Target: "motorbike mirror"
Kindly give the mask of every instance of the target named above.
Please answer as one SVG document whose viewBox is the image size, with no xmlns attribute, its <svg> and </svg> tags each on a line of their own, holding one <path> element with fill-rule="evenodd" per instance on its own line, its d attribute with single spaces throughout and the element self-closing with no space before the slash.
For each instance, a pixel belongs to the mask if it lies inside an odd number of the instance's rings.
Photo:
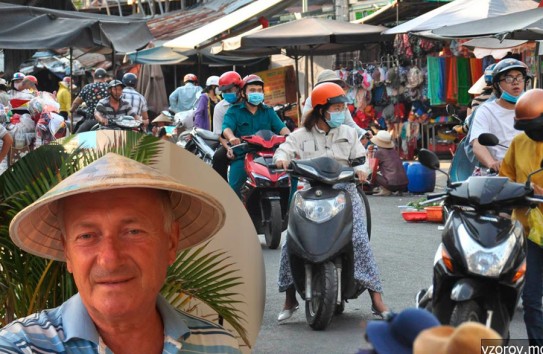
<svg viewBox="0 0 543 354">
<path fill-rule="evenodd" d="M 499 145 L 499 141 L 497 137 L 493 134 L 489 133 L 483 133 L 479 135 L 478 140 L 479 143 L 484 146 L 495 146 Z"/>
<path fill-rule="evenodd" d="M 531 177 L 535 174 L 539 173 L 539 172 L 543 171 L 543 160 L 541 160 L 540 165 L 540 169 L 537 170 L 532 172 L 527 176 L 527 180 L 525 186 L 526 190 L 527 189 L 531 188 Z"/>
<path fill-rule="evenodd" d="M 456 115 L 456 110 L 454 106 L 450 104 L 447 104 L 446 107 L 446 111 L 448 115 L 452 116 Z"/>
<path fill-rule="evenodd" d="M 433 170 L 439 170 L 440 166 L 440 162 L 438 156 L 433 152 L 424 148 L 419 151 L 418 155 L 419 161 L 422 165 Z"/>
</svg>

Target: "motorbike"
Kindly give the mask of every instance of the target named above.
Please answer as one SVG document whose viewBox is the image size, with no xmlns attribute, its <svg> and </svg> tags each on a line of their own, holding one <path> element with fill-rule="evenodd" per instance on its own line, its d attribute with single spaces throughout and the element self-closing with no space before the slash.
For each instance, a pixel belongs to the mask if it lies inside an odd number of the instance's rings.
<svg viewBox="0 0 543 354">
<path fill-rule="evenodd" d="M 133 117 L 128 115 L 124 116 L 118 116 L 108 122 L 110 123 L 106 126 L 102 125 L 99 123 L 95 124 L 91 129 L 91 131 L 102 130 L 123 130 L 134 131 L 142 133 L 143 131 L 143 122 L 137 120 Z"/>
<path fill-rule="evenodd" d="M 261 130 L 252 135 L 241 137 L 242 143 L 233 147 L 235 149 L 242 148 L 246 151 L 244 163 L 247 178 L 241 190 L 241 199 L 249 214 L 258 233 L 264 234 L 267 246 L 271 249 L 277 249 L 280 243 L 282 231 L 286 228 L 291 181 L 288 172 L 282 169 L 276 169 L 273 159 L 274 152 L 279 145 L 285 141 L 286 137 L 274 134 L 271 130 Z"/>
<path fill-rule="evenodd" d="M 210 165 L 212 164 L 214 153 L 219 148 L 220 144 L 218 135 L 208 130 L 195 127 L 192 127 L 192 129 L 183 131 L 179 134 L 177 145 L 196 155 L 206 163 Z"/>
<path fill-rule="evenodd" d="M 306 189 L 297 191 L 290 207 L 287 234 L 287 248 L 291 272 L 296 290 L 305 301 L 306 321 L 313 330 L 324 330 L 329 324 L 333 316 L 341 314 L 344 310 L 346 302 L 350 299 L 355 299 L 366 290 L 354 277 L 354 257 L 352 237 L 353 229 L 353 213 L 351 199 L 347 192 L 332 187 L 338 183 L 355 181 L 355 173 L 351 167 L 345 167 L 329 157 L 321 157 L 307 160 L 292 161 L 289 170 L 292 176 L 304 178 L 309 185 Z M 371 232 L 369 201 L 359 185 L 357 189 L 363 201 L 367 212 L 368 236 Z"/>
<path fill-rule="evenodd" d="M 288 117 L 286 114 L 286 112 L 291 110 L 292 109 L 298 105 L 295 103 L 287 103 L 285 104 L 278 104 L 274 106 L 273 107 L 274 111 L 285 124 L 290 131 L 294 131 L 297 127 L 297 125 L 292 118 Z"/>
<path fill-rule="evenodd" d="M 448 323 L 454 326 L 466 321 L 475 321 L 485 324 L 498 332 L 502 337 L 507 338 L 511 321 L 524 284 L 524 276 L 526 268 L 526 245 L 523 227 L 519 222 L 511 219 L 508 215 L 513 208 L 534 207 L 543 201 L 543 197 L 535 196 L 529 180 L 533 174 L 543 171 L 543 160 L 541 168 L 531 173 L 526 184 L 511 182 L 508 178 L 490 175 L 486 176 L 471 176 L 466 181 L 453 182 L 448 178 L 445 192 L 436 194 L 428 195 L 428 201 L 442 200 L 447 217 L 442 234 L 442 241 L 435 254 L 432 286 L 419 292 L 416 297 L 416 306 L 430 310 L 437 316 L 441 323 Z M 418 155 L 421 163 L 426 167 L 445 173 L 439 169 L 439 159 L 434 153 L 422 148 Z"/>
<path fill-rule="evenodd" d="M 476 164 L 471 161 L 468 157 L 466 153 L 465 146 L 470 143 L 467 141 L 467 137 L 464 132 L 464 134 L 459 134 L 458 138 L 460 139 L 456 149 L 453 155 L 449 169 L 449 175 L 452 182 L 463 181 L 472 175 Z M 447 105 L 446 108 L 448 114 L 460 123 L 461 126 L 465 126 L 463 121 L 459 118 L 454 109 L 452 105 Z"/>
</svg>

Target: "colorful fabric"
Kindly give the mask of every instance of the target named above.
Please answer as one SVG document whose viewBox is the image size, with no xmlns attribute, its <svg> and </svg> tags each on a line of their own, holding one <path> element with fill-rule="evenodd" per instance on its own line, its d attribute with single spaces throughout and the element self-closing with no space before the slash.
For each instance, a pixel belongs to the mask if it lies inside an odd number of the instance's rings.
<svg viewBox="0 0 543 354">
<path fill-rule="evenodd" d="M 457 102 L 459 105 L 466 106 L 470 103 L 471 97 L 468 91 L 472 84 L 471 83 L 469 59 L 460 57 L 456 58 L 457 70 L 457 86 L 458 84 L 457 93 Z"/>
<path fill-rule="evenodd" d="M 471 85 L 475 84 L 476 81 L 482 76 L 484 72 L 483 63 L 482 59 L 475 58 L 471 58 L 469 59 L 470 63 L 471 84 Z"/>
<path fill-rule="evenodd" d="M 458 99 L 458 86 L 457 57 L 448 57 L 445 58 L 447 70 L 446 81 L 446 101 L 449 102 L 456 103 Z"/>
<path fill-rule="evenodd" d="M 428 97 L 430 101 L 431 105 L 440 105 L 445 104 L 444 87 L 444 69 L 445 59 L 443 58 L 429 56 L 427 57 L 428 77 Z"/>
<path fill-rule="evenodd" d="M 105 345 L 81 300 L 80 294 L 76 294 L 60 306 L 56 308 L 43 311 L 15 321 L 0 330 L 0 352 L 7 353 L 111 353 L 110 349 Z M 240 353 L 239 345 L 235 337 L 220 326 L 213 323 L 177 310 L 170 305 L 163 297 L 157 297 L 157 308 L 162 318 L 164 326 L 164 342 L 163 353 Z"/>
</svg>

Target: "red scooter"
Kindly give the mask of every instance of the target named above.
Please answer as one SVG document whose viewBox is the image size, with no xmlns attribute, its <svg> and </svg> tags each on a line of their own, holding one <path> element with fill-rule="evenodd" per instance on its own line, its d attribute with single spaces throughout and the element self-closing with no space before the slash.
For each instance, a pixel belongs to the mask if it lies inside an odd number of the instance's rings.
<svg viewBox="0 0 543 354">
<path fill-rule="evenodd" d="M 291 183 L 289 174 L 283 170 L 278 170 L 272 161 L 274 152 L 279 145 L 285 141 L 286 137 L 274 134 L 271 130 L 261 130 L 253 135 L 240 137 L 246 150 L 244 166 L 247 176 L 246 181 L 241 190 L 242 200 L 249 214 L 258 233 L 264 233 L 267 246 L 271 249 L 276 249 L 280 243 L 282 231 L 286 229 L 289 196 Z"/>
</svg>

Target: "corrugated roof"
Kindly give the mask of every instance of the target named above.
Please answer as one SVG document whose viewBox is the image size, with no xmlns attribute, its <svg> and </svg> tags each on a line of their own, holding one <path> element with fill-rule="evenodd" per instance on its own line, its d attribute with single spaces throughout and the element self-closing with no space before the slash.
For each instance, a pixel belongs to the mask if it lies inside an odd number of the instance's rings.
<svg viewBox="0 0 543 354">
<path fill-rule="evenodd" d="M 195 29 L 221 18 L 227 14 L 253 1 L 251 0 L 215 0 L 207 4 L 191 9 L 177 11 L 163 15 L 147 21 L 147 24 L 154 37 L 158 40 L 170 40 Z"/>
</svg>

